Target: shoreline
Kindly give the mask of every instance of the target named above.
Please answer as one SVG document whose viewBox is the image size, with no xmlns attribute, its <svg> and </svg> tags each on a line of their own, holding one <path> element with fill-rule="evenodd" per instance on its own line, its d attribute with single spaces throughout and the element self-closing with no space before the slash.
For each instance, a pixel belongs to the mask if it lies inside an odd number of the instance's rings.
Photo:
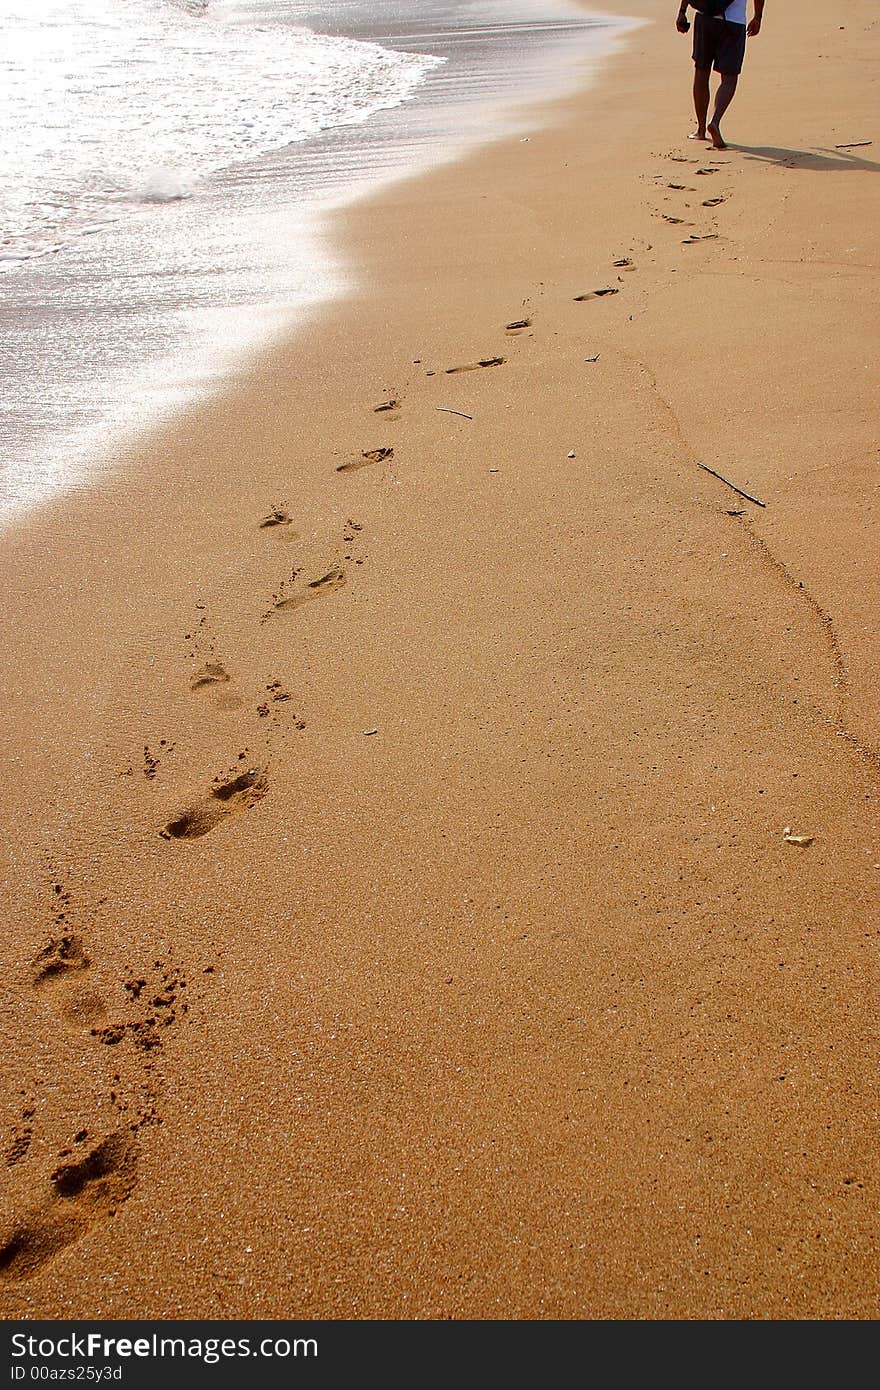
<svg viewBox="0 0 880 1390">
<path fill-rule="evenodd" d="M 300 332 L 330 303 L 343 301 L 353 289 L 354 267 L 341 268 L 332 254 L 334 220 L 350 206 L 375 197 L 401 179 L 415 178 L 466 156 L 471 150 L 529 129 L 528 107 L 539 109 L 550 91 L 548 69 L 570 24 L 576 53 L 593 46 L 597 57 L 615 41 L 592 36 L 590 12 L 574 27 L 575 0 L 537 0 L 552 20 L 572 5 L 568 23 L 535 24 L 516 9 L 516 0 L 505 0 L 513 20 L 475 35 L 468 27 L 430 32 L 435 54 L 425 55 L 417 34 L 381 34 L 381 5 L 372 25 L 355 24 L 357 8 L 348 18 L 362 43 L 383 46 L 390 57 L 435 61 L 414 93 L 358 122 L 341 124 L 196 185 L 195 195 L 160 211 L 134 208 L 97 254 L 90 238 L 75 252 L 75 242 L 31 284 L 28 275 L 8 283 L 7 324 L 17 329 L 17 309 L 24 317 L 5 367 L 10 371 L 6 457 L 0 477 L 0 526 L 65 492 L 89 487 L 102 459 L 111 462 L 174 423 L 181 413 L 202 410 L 271 351 Z M 27 343 L 42 341 L 47 301 L 53 315 L 77 320 L 79 333 L 51 343 L 54 358 L 69 350 L 68 370 L 79 384 L 69 393 L 50 378 L 47 399 L 39 388 L 48 346 L 28 357 Z M 68 284 L 94 282 L 91 317 L 66 298 Z M 555 79 L 564 90 L 576 90 L 577 57 L 568 56 Z M 520 46 L 516 82 L 499 57 L 516 32 Z M 346 39 L 317 12 L 314 39 Z M 128 353 L 114 347 L 115 321 L 128 325 Z M 131 272 L 146 288 L 129 301 L 123 288 Z M 194 263 L 169 277 L 168 264 L 190 255 Z M 76 346 L 93 340 L 90 368 Z M 66 423 L 52 432 L 50 422 L 60 413 Z M 19 376 L 13 364 L 26 352 Z"/>
<path fill-rule="evenodd" d="M 9 737 L 4 804 L 5 881 L 15 920 L 4 947 L 7 1165 L 2 1303 L 6 1317 L 865 1318 L 873 1317 L 872 1214 L 877 1175 L 871 1059 L 878 746 L 871 523 L 877 492 L 869 390 L 873 150 L 832 151 L 873 134 L 862 62 L 876 37 L 866 0 L 855 0 L 845 28 L 788 0 L 775 5 L 725 126 L 747 151 L 689 148 L 687 51 L 657 0 L 636 0 L 627 11 L 653 19 L 532 137 L 489 146 L 347 211 L 337 244 L 363 271 L 358 292 L 265 357 L 222 397 L 131 450 L 123 470 L 10 531 L 2 570 L 12 622 L 2 668 Z M 104 1168 L 64 1199 L 53 1175 L 95 1152 Z M 704 462 L 768 504 L 753 508 L 695 466 Z M 823 112 L 807 106 L 805 71 L 826 79 Z"/>
</svg>

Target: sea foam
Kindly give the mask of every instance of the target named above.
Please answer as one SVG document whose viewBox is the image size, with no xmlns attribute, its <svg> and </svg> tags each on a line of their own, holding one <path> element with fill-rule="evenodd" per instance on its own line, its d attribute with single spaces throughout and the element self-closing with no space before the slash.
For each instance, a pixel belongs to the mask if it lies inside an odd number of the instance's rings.
<svg viewBox="0 0 880 1390">
<path fill-rule="evenodd" d="M 23 242 L 30 251 L 42 239 L 55 242 L 83 222 L 99 221 L 104 208 L 133 191 L 150 202 L 172 201 L 189 195 L 196 179 L 256 159 L 330 127 L 364 121 L 374 112 L 405 99 L 436 59 L 387 51 L 376 44 L 319 35 L 301 26 L 281 22 L 286 6 L 249 3 L 181 3 L 177 0 L 40 0 L 0 0 L 0 149 L 3 171 L 0 204 L 4 254 Z"/>
</svg>

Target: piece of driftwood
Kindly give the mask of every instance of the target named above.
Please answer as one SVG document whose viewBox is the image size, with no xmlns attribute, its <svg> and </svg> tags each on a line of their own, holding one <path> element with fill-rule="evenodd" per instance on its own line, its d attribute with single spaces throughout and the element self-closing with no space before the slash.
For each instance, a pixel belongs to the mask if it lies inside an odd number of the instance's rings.
<svg viewBox="0 0 880 1390">
<path fill-rule="evenodd" d="M 869 146 L 873 144 L 873 140 L 865 140 L 863 141 L 853 142 L 835 145 L 835 148 L 842 150 Z"/>
<path fill-rule="evenodd" d="M 435 407 L 436 410 L 445 413 L 449 413 L 472 421 L 474 417 L 463 412 L 449 408 L 439 407 Z"/>
<path fill-rule="evenodd" d="M 765 503 L 740 488 L 722 475 L 704 464 L 698 462 L 697 466 L 725 484 L 738 494 L 753 503 L 763 508 L 767 507 Z"/>
</svg>

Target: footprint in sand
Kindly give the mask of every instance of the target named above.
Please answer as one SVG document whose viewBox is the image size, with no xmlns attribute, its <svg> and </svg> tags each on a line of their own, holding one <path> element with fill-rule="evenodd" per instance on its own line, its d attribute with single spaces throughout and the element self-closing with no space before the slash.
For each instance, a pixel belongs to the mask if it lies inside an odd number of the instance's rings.
<svg viewBox="0 0 880 1390">
<path fill-rule="evenodd" d="M 19 1120 L 13 1128 L 11 1139 L 4 1152 L 3 1158 L 6 1167 L 11 1168 L 15 1166 L 25 1158 L 29 1150 L 33 1137 L 33 1127 L 32 1122 L 36 1112 L 36 1106 L 32 1099 L 28 1099 L 21 1110 Z"/>
<path fill-rule="evenodd" d="M 285 504 L 281 503 L 273 506 L 269 512 L 258 524 L 260 529 L 286 528 L 291 525 L 292 520 Z"/>
<path fill-rule="evenodd" d="M 80 1238 L 98 1221 L 110 1218 L 130 1196 L 137 1184 L 137 1149 L 130 1135 L 120 1131 L 105 1138 L 81 1158 L 60 1165 L 52 1174 L 49 1194 L 44 1203 L 31 1209 L 7 1234 L 0 1248 L 0 1278 L 12 1281 L 23 1281 L 31 1278 L 56 1255 Z"/>
<path fill-rule="evenodd" d="M 292 542 L 300 539 L 300 533 L 293 528 L 292 519 L 285 503 L 281 503 L 272 507 L 268 514 L 258 522 L 259 529 L 270 531 L 279 538 L 287 542 Z"/>
<path fill-rule="evenodd" d="M 195 694 L 212 693 L 215 697 L 214 702 L 217 707 L 226 710 L 240 709 L 244 701 L 240 696 L 224 688 L 230 685 L 232 678 L 226 669 L 220 663 L 208 662 L 195 673 L 190 682 L 190 691 Z"/>
<path fill-rule="evenodd" d="M 241 708 L 244 702 L 242 698 L 231 690 L 221 691 L 222 687 L 231 685 L 232 678 L 217 657 L 217 638 L 207 605 L 200 601 L 194 605 L 200 615 L 192 630 L 184 635 L 184 640 L 188 645 L 186 651 L 187 658 L 194 663 L 203 662 L 189 680 L 191 692 L 199 695 L 213 692 L 215 705 L 219 708 L 232 710 Z"/>
<path fill-rule="evenodd" d="M 167 823 L 159 834 L 166 839 L 195 839 L 206 835 L 225 819 L 248 810 L 266 795 L 269 786 L 265 774 L 258 769 L 251 769 L 226 780 L 219 781 L 203 799 L 183 811 Z"/>
<path fill-rule="evenodd" d="M 39 989 L 69 979 L 78 972 L 88 969 L 90 962 L 80 937 L 73 933 L 67 933 L 54 939 L 38 954 L 34 963 L 34 986 Z"/>
<path fill-rule="evenodd" d="M 190 688 L 192 692 L 196 693 L 214 689 L 230 682 L 231 678 L 223 666 L 217 663 L 206 663 L 193 677 L 190 683 Z"/>
<path fill-rule="evenodd" d="M 578 295 L 574 297 L 574 302 L 583 302 L 594 299 L 618 294 L 620 292 L 618 287 L 603 287 L 587 292 Z"/>
<path fill-rule="evenodd" d="M 453 374 L 501 365 L 505 364 L 506 358 L 498 356 L 481 359 L 476 362 L 457 366 L 446 369 L 446 374 Z"/>
<path fill-rule="evenodd" d="M 382 447 L 363 452 L 336 466 L 336 472 L 349 472 L 363 468 L 375 463 L 390 461 L 394 456 L 394 447 Z"/>
<path fill-rule="evenodd" d="M 338 566 L 331 569 L 318 578 L 307 583 L 304 589 L 296 593 L 288 594 L 283 584 L 281 591 L 273 600 L 272 608 L 264 616 L 264 620 L 276 613 L 294 610 L 322 596 L 336 591 L 346 584 L 345 570 Z"/>
<path fill-rule="evenodd" d="M 95 991 L 87 988 L 84 983 L 91 963 L 81 938 L 76 933 L 65 933 L 50 941 L 34 962 L 33 984 L 36 991 L 54 995 L 57 1008 L 64 1018 L 73 1025 L 86 1027 L 94 1024 L 105 1017 L 106 1007 L 103 998 Z"/>
</svg>

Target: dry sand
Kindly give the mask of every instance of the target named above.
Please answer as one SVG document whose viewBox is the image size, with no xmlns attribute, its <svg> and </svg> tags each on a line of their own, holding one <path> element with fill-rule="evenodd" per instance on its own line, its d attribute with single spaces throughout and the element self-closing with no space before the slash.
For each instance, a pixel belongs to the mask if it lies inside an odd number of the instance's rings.
<svg viewBox="0 0 880 1390">
<path fill-rule="evenodd" d="M 578 98 L 546 109 L 543 127 L 355 207 L 338 232 L 360 287 L 205 408 L 127 454 L 99 486 L 48 507 L 5 538 L 4 796 L 2 1312 L 11 1317 L 859 1318 L 876 1316 L 876 990 L 878 865 L 877 436 L 871 389 L 877 353 L 878 23 L 874 5 L 772 0 L 725 130 L 738 147 L 720 155 L 689 143 L 689 51 L 667 2 L 634 0 L 625 9 L 650 19 Z M 762 510 L 696 467 L 701 461 L 767 503 Z M 276 506 L 290 523 L 259 526 Z"/>
</svg>

